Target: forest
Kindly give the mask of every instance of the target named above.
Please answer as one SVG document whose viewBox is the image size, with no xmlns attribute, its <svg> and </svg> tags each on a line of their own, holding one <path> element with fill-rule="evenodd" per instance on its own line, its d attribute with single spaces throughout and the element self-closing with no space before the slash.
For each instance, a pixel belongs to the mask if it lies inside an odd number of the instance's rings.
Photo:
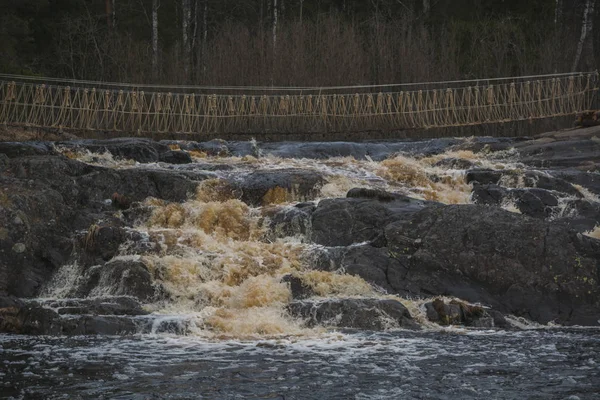
<svg viewBox="0 0 600 400">
<path fill-rule="evenodd" d="M 596 70 L 600 39 L 595 0 L 206 0 L 0 0 L 0 73 L 118 82 L 242 86 L 323 86 L 402 83 L 514 76 Z"/>
</svg>

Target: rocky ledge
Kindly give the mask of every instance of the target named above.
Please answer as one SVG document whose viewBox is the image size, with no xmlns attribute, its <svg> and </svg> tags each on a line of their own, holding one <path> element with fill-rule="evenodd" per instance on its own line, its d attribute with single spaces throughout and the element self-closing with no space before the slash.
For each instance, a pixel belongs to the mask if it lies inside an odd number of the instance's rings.
<svg viewBox="0 0 600 400">
<path fill-rule="evenodd" d="M 417 157 L 467 149 L 492 155 L 512 151 L 521 167 L 501 170 L 484 168 L 456 157 L 435 164 L 440 168 L 465 169 L 465 182 L 473 186 L 472 204 L 449 205 L 370 188 L 354 188 L 344 197 L 313 202 L 328 178 L 319 172 L 299 168 L 263 169 L 259 166 L 243 174 L 232 172 L 227 180 L 232 193 L 250 206 L 264 206 L 280 189 L 306 202 L 263 210 L 270 220 L 270 238 L 301 234 L 306 242 L 316 244 L 311 265 L 315 269 L 356 275 L 385 292 L 413 299 L 427 319 L 439 325 L 457 324 L 474 327 L 511 327 L 504 316 L 509 314 L 541 323 L 596 326 L 600 324 L 600 240 L 586 234 L 600 225 L 600 189 L 598 128 L 545 135 L 531 139 L 436 140 L 424 142 L 333 144 L 266 144 L 211 142 L 160 143 L 141 139 L 94 141 L 0 143 L 0 332 L 36 334 L 109 334 L 167 330 L 186 333 L 186 323 L 169 321 L 158 327 L 141 304 L 169 300 L 169 295 L 156 281 L 149 267 L 136 257 L 119 257 L 119 250 L 125 242 L 139 254 L 158 252 L 160 244 L 132 229 L 134 223 L 149 216 L 148 206 L 140 203 L 151 196 L 167 202 L 185 202 L 203 181 L 217 177 L 214 171 L 229 171 L 229 165 L 193 163 L 188 153 L 195 151 L 210 156 L 272 156 L 321 159 L 331 156 L 384 159 L 400 151 Z M 303 319 L 307 326 L 319 325 L 356 329 L 418 328 L 416 317 L 400 301 L 377 298 L 320 298 L 293 278 L 288 278 L 292 299 L 286 309 L 292 316 Z M 77 282 L 63 300 L 39 300 L 41 289 L 63 266 L 77 262 Z M 68 151 L 102 153 L 138 162 L 134 168 L 116 168 L 94 165 L 70 158 Z M 513 212 L 505 210 L 507 202 L 514 205 Z"/>
</svg>

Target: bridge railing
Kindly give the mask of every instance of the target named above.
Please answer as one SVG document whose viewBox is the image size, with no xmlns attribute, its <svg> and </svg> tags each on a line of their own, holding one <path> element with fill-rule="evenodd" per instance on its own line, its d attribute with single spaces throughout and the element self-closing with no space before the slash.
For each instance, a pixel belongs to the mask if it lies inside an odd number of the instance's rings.
<svg viewBox="0 0 600 400">
<path fill-rule="evenodd" d="M 58 127 L 91 130 L 194 133 L 313 132 L 354 131 L 450 127 L 516 121 L 571 115 L 591 109 L 598 89 L 598 72 L 490 80 L 446 82 L 432 84 L 375 86 L 335 88 L 229 88 L 138 86 L 79 81 L 62 81 L 40 78 L 36 80 L 8 75 L 0 75 L 0 123 L 44 127 Z"/>
</svg>

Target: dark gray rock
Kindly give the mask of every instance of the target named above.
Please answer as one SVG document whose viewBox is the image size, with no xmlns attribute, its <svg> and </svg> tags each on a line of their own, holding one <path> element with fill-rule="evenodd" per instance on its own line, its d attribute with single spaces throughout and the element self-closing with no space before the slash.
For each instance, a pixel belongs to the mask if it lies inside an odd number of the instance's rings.
<svg viewBox="0 0 600 400">
<path fill-rule="evenodd" d="M 320 325 L 343 328 L 349 328 L 380 331 L 389 328 L 419 329 L 418 325 L 412 318 L 405 306 L 397 300 L 363 299 L 328 299 L 321 301 L 295 301 L 289 304 L 288 309 L 293 316 L 305 319 L 305 323 L 309 326 Z"/>
<path fill-rule="evenodd" d="M 187 152 L 181 151 L 166 151 L 159 154 L 159 161 L 172 164 L 187 164 L 192 163 L 191 157 Z"/>
<path fill-rule="evenodd" d="M 501 176 L 502 178 L 503 172 L 501 171 L 481 169 L 474 169 L 466 172 L 465 176 L 465 180 L 467 184 L 471 183 L 476 182 L 482 185 L 493 184 L 495 185 L 499 183 Z"/>
<path fill-rule="evenodd" d="M 14 158 L 27 156 L 42 155 L 47 155 L 54 154 L 53 148 L 51 144 L 47 142 L 0 142 L 0 154 L 4 154 L 9 158 Z"/>
<path fill-rule="evenodd" d="M 78 287 L 75 292 L 75 297 L 86 297 L 95 292 L 105 295 L 122 296 L 132 296 L 143 302 L 151 302 L 160 299 L 163 295 L 161 288 L 155 285 L 152 277 L 146 266 L 143 262 L 134 260 L 113 260 L 102 265 L 95 266 L 88 269 L 85 273 Z"/>
<path fill-rule="evenodd" d="M 291 207 L 285 207 L 272 210 L 266 210 L 265 214 L 270 220 L 269 237 L 274 238 L 293 237 L 299 235 L 305 236 L 309 234 L 311 230 L 311 215 L 317 207 L 312 203 L 300 203 Z"/>
<path fill-rule="evenodd" d="M 160 154 L 169 152 L 170 148 L 164 144 L 149 139 L 141 138 L 116 138 L 118 139 L 96 140 L 77 140 L 57 143 L 65 148 L 84 149 L 94 153 L 102 153 L 109 152 L 117 158 L 130 159 L 142 163 L 151 163 L 158 162 L 160 158 Z"/>
<path fill-rule="evenodd" d="M 60 315 L 127 315 L 132 316 L 149 314 L 143 310 L 139 301 L 132 297 L 97 297 L 89 299 L 54 299 L 38 301 L 38 304 L 43 307 L 52 309 Z"/>
<path fill-rule="evenodd" d="M 380 201 L 376 199 L 364 198 L 327 199 L 320 201 L 317 208 L 312 214 L 312 240 L 316 243 L 327 246 L 346 246 L 356 243 L 375 240 L 382 235 L 384 227 L 391 222 L 406 218 L 425 207 L 429 203 L 398 195 L 394 201 Z"/>
<path fill-rule="evenodd" d="M 565 324 L 597 325 L 600 312 L 600 288 L 598 282 L 598 261 L 600 257 L 600 242 L 568 230 L 562 224 L 550 223 L 489 207 L 467 205 L 427 208 L 415 214 L 408 220 L 391 223 L 384 229 L 389 249 L 394 254 L 410 249 L 407 275 L 393 289 L 399 292 L 409 291 L 416 295 L 450 295 L 475 303 L 486 304 L 499 311 L 521 316 L 543 323 L 555 320 Z M 420 245 L 412 247 L 418 240 Z"/>
<path fill-rule="evenodd" d="M 437 167 L 450 169 L 463 170 L 468 170 L 474 168 L 475 164 L 469 160 L 457 158 L 445 158 L 435 163 L 434 166 Z"/>
<path fill-rule="evenodd" d="M 242 192 L 241 200 L 248 204 L 257 206 L 261 205 L 265 205 L 269 203 L 269 193 L 273 193 L 273 191 L 282 189 L 286 192 L 288 197 L 297 200 L 313 200 L 320 192 L 321 188 L 325 182 L 324 178 L 318 173 L 313 171 L 294 169 L 282 169 L 278 170 L 258 170 L 240 178 L 238 181 L 234 182 L 234 186 Z"/>
<path fill-rule="evenodd" d="M 314 296 L 315 294 L 311 287 L 304 284 L 300 278 L 292 275 L 285 275 L 281 281 L 288 284 L 290 288 L 293 300 L 300 300 L 308 298 Z"/>
</svg>

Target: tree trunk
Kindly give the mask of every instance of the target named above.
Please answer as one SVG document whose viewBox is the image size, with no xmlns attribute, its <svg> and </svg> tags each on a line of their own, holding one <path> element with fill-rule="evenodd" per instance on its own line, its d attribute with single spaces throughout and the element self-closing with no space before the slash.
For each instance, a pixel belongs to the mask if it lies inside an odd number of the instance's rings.
<svg viewBox="0 0 600 400">
<path fill-rule="evenodd" d="M 191 13 L 190 0 L 182 0 L 182 48 L 184 73 L 186 82 L 189 78 L 190 57 L 191 53 L 189 33 L 190 31 Z"/>
<path fill-rule="evenodd" d="M 107 22 L 107 25 L 110 31 L 112 31 L 113 23 L 113 1 L 111 0 L 105 0 L 105 6 Z"/>
<path fill-rule="evenodd" d="M 304 0 L 300 0 L 300 24 L 304 23 L 303 22 L 303 6 Z"/>
<path fill-rule="evenodd" d="M 558 31 L 560 27 L 562 18 L 562 0 L 556 0 L 555 9 L 555 20 L 554 18 L 555 27 Z"/>
<path fill-rule="evenodd" d="M 577 48 L 575 59 L 572 66 L 572 71 L 575 72 L 579 67 L 582 56 L 585 50 L 584 56 L 587 61 L 594 58 L 593 49 L 593 39 L 592 35 L 593 29 L 593 23 L 595 0 L 586 0 L 585 8 L 582 19 L 582 26 L 581 33 Z M 589 68 L 591 63 L 588 62 L 584 67 Z"/>
<path fill-rule="evenodd" d="M 273 0 L 273 19 L 272 32 L 273 46 L 275 52 L 277 41 L 277 31 L 278 17 L 277 0 Z"/>
<path fill-rule="evenodd" d="M 430 0 L 423 0 L 423 13 L 425 17 L 428 17 L 430 12 L 431 5 Z"/>
<path fill-rule="evenodd" d="M 202 64 L 203 78 L 206 73 L 206 59 L 205 61 L 207 48 L 208 26 L 207 22 L 208 14 L 208 0 L 204 0 L 203 21 L 203 28 L 202 47 L 202 51 L 201 56 L 202 60 Z"/>
<path fill-rule="evenodd" d="M 152 48 L 153 52 L 152 57 L 152 69 L 153 79 L 157 80 L 158 74 L 158 18 L 159 0 L 153 0 L 152 3 Z"/>
</svg>

